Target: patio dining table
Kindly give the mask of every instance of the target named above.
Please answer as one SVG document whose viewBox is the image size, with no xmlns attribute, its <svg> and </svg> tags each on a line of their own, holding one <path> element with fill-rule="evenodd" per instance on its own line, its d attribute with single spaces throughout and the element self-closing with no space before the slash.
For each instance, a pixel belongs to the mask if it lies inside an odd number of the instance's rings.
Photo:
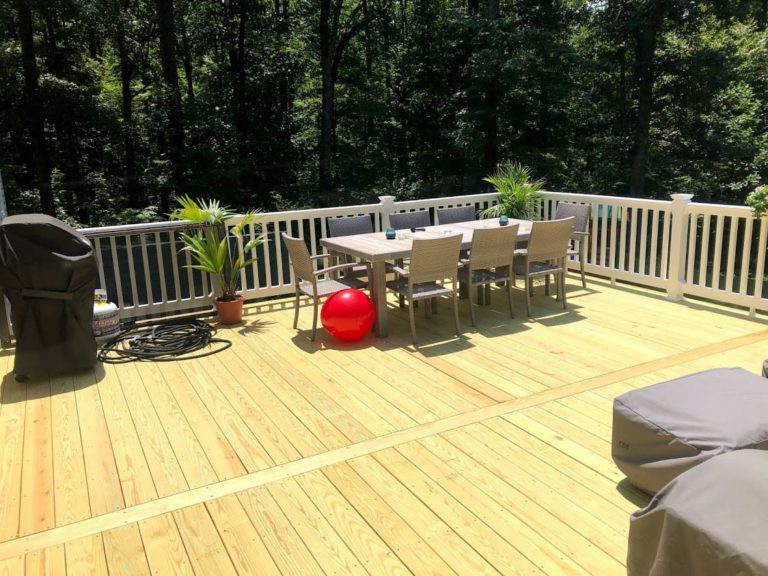
<svg viewBox="0 0 768 576">
<path fill-rule="evenodd" d="M 386 295 L 386 262 L 398 259 L 405 259 L 410 256 L 412 248 L 412 240 L 422 238 L 434 238 L 449 234 L 462 234 L 462 249 L 470 249 L 474 231 L 483 228 L 496 228 L 500 226 L 498 219 L 483 219 L 428 227 L 413 232 L 400 230 L 396 239 L 387 239 L 384 231 L 364 234 L 323 238 L 320 244 L 332 252 L 347 255 L 370 262 L 372 266 L 372 277 L 369 282 L 372 299 L 376 310 L 376 322 L 373 329 L 380 339 L 388 336 L 388 325 Z M 532 222 L 527 220 L 509 219 L 509 225 L 519 224 L 517 242 L 526 242 L 530 235 Z"/>
</svg>

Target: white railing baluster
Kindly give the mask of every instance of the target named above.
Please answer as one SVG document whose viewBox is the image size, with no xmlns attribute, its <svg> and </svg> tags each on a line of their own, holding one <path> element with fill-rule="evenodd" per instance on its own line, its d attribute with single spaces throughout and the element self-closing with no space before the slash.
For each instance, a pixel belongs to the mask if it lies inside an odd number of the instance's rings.
<svg viewBox="0 0 768 576">
<path fill-rule="evenodd" d="M 722 243 L 724 224 L 724 216 L 721 214 L 716 217 L 716 225 L 715 252 L 713 264 L 712 281 L 711 289 L 720 290 L 720 276 L 722 252 L 723 247 Z"/>
<path fill-rule="evenodd" d="M 653 210 L 651 236 L 649 260 L 649 276 L 657 278 L 663 278 L 665 274 L 657 272 L 657 262 L 660 251 L 658 232 L 660 221 L 660 210 L 658 209 Z"/>
<path fill-rule="evenodd" d="M 747 288 L 750 264 L 753 222 L 753 218 L 745 218 L 745 228 L 743 236 L 742 249 L 742 255 L 739 288 L 739 293 L 742 297 L 746 297 L 748 293 Z"/>
<path fill-rule="evenodd" d="M 626 209 L 622 209 L 620 221 L 618 225 L 619 231 L 619 239 L 615 245 L 618 253 L 619 261 L 618 268 L 623 271 L 627 270 L 626 265 L 626 253 L 627 249 L 626 242 L 627 235 L 626 234 L 626 225 L 628 218 L 628 214 Z M 614 209 L 618 216 L 618 207 L 614 207 Z M 612 237 L 612 241 L 616 239 Z"/>
<path fill-rule="evenodd" d="M 701 249 L 699 261 L 699 275 L 698 284 L 703 287 L 707 285 L 707 274 L 709 266 L 709 240 L 711 219 L 710 215 L 705 214 L 703 217 L 704 219 L 702 233 Z"/>
<path fill-rule="evenodd" d="M 726 279 L 725 290 L 730 293 L 733 289 L 734 272 L 736 256 L 735 251 L 736 250 L 738 226 L 739 222 L 737 218 L 731 216 L 730 221 L 729 239 L 726 273 Z"/>
<path fill-rule="evenodd" d="M 161 232 L 155 232 L 154 235 L 156 251 L 156 255 L 158 263 L 158 270 L 161 295 L 161 300 L 160 304 L 164 307 L 166 302 L 168 301 L 167 288 L 165 276 L 165 265 L 162 250 Z"/>
<path fill-rule="evenodd" d="M 640 212 L 640 249 L 638 273 L 642 275 L 648 274 L 646 270 L 647 252 L 648 252 L 647 237 L 648 217 L 649 209 L 642 209 Z"/>
<path fill-rule="evenodd" d="M 760 220 L 760 234 L 757 247 L 757 261 L 754 274 L 755 278 L 754 298 L 757 300 L 762 298 L 763 280 L 765 271 L 766 251 L 766 242 L 768 238 L 768 216 L 763 216 Z M 754 314 L 754 306 L 750 308 Z"/>
<path fill-rule="evenodd" d="M 125 304 L 122 289 L 122 283 L 120 275 L 120 271 L 117 247 L 116 246 L 116 236 L 110 236 L 110 246 L 112 254 L 112 258 L 113 268 L 116 286 L 118 305 L 119 309 L 125 309 Z"/>
<path fill-rule="evenodd" d="M 174 285 L 174 293 L 175 295 L 174 302 L 178 304 L 182 301 L 182 297 L 180 289 L 180 277 L 178 259 L 178 252 L 176 242 L 176 234 L 172 229 L 167 232 L 169 239 L 169 244 L 171 256 L 172 270 Z"/>
<path fill-rule="evenodd" d="M 694 275 L 694 268 L 697 258 L 697 254 L 696 250 L 697 244 L 697 235 L 698 215 L 694 213 L 690 215 L 687 248 L 686 252 L 687 256 L 687 264 L 685 278 L 685 282 L 692 284 L 695 282 Z"/>
<path fill-rule="evenodd" d="M 101 289 L 106 290 L 107 287 L 104 268 L 103 263 L 103 256 L 102 251 L 101 240 L 100 236 L 93 239 L 94 250 L 97 256 L 97 260 L 99 264 L 99 285 Z"/>
<path fill-rule="evenodd" d="M 636 253 L 637 228 L 640 220 L 639 213 L 642 211 L 633 207 L 632 212 L 632 216 L 629 223 L 630 229 L 630 238 L 629 261 L 629 272 L 634 273 L 640 273 L 637 266 Z"/>
<path fill-rule="evenodd" d="M 148 252 L 146 242 L 146 234 L 140 234 L 140 243 L 143 265 L 145 280 L 145 286 L 147 297 L 147 304 L 150 308 L 154 303 L 153 293 L 151 281 Z"/>
</svg>

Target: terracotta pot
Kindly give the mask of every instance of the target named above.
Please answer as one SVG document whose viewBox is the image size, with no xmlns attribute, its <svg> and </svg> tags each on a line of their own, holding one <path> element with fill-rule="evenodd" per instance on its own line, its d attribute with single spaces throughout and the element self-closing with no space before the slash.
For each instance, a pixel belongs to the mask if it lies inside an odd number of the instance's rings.
<svg viewBox="0 0 768 576">
<path fill-rule="evenodd" d="M 238 295 L 236 299 L 231 301 L 224 301 L 217 297 L 213 300 L 218 313 L 220 323 L 227 325 L 232 324 L 237 324 L 242 321 L 243 313 L 243 304 L 244 300 L 243 296 Z"/>
</svg>

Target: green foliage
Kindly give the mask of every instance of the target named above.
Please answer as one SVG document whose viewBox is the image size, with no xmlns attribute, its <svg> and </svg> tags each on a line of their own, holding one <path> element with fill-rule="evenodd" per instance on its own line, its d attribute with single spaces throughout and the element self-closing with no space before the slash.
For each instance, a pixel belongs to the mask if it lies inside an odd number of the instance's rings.
<svg viewBox="0 0 768 576">
<path fill-rule="evenodd" d="M 540 192 L 543 186 L 543 180 L 538 179 L 532 180 L 530 176 L 532 170 L 517 163 L 511 163 L 500 166 L 494 174 L 485 178 L 486 182 L 490 183 L 499 194 L 499 203 L 480 212 L 481 218 L 494 218 L 503 215 L 513 218 L 530 220 L 535 218 L 537 203 L 541 196 Z"/>
<path fill-rule="evenodd" d="M 182 232 L 181 237 L 185 244 L 184 250 L 190 252 L 193 262 L 189 267 L 213 275 L 221 300 L 230 301 L 236 298 L 240 280 L 240 274 L 243 269 L 254 262 L 255 258 L 249 256 L 257 246 L 264 242 L 264 236 L 260 234 L 243 244 L 243 233 L 247 226 L 254 224 L 258 226 L 256 211 L 251 211 L 242 216 L 237 224 L 230 226 L 229 222 L 235 215 L 227 208 L 221 206 L 218 200 L 193 199 L 188 196 L 183 196 L 176 199 L 180 205 L 171 215 L 171 220 L 188 220 L 201 226 L 191 231 Z"/>
<path fill-rule="evenodd" d="M 760 2 L 689 1 L 599 2 L 568 0 L 499 2 L 499 14 L 488 14 L 489 3 L 452 0 L 408 2 L 347 0 L 341 10 L 339 30 L 358 5 L 371 16 L 350 38 L 335 74 L 335 109 L 331 201 L 336 204 L 374 202 L 380 194 L 394 194 L 403 199 L 476 192 L 486 188 L 498 159 L 513 158 L 545 178 L 552 189 L 613 194 L 628 193 L 638 111 L 637 42 L 654 5 L 665 9 L 655 50 L 646 193 L 661 198 L 672 192 L 691 192 L 701 201 L 741 203 L 758 182 L 768 182 L 768 31 Z M 238 210 L 318 205 L 318 149 L 321 94 L 319 28 L 320 2 L 227 2 L 176 0 L 176 40 L 184 142 L 179 166 L 168 152 L 168 109 L 164 93 L 155 2 L 144 0 L 60 0 L 31 3 L 40 88 L 58 215 L 82 227 L 161 218 L 162 200 L 175 196 L 213 197 Z M 34 152 L 27 123 L 16 2 L 0 2 L 0 166 L 11 211 L 39 210 Z M 236 88 L 236 70 L 241 64 L 243 86 Z"/>
<path fill-rule="evenodd" d="M 753 209 L 754 218 L 760 218 L 768 212 L 768 185 L 758 185 L 747 197 L 745 203 Z"/>
</svg>

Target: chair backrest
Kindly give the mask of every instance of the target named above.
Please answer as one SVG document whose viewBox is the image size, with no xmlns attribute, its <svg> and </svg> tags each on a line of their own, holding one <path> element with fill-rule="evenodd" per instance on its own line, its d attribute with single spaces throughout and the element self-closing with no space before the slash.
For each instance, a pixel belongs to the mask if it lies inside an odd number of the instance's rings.
<svg viewBox="0 0 768 576">
<path fill-rule="evenodd" d="M 554 219 L 562 219 L 570 217 L 574 217 L 574 232 L 579 232 L 584 233 L 588 232 L 589 223 L 591 208 L 590 204 L 581 204 L 569 202 L 559 202 L 556 207 Z"/>
<path fill-rule="evenodd" d="M 390 226 L 396 230 L 407 229 L 414 227 L 426 227 L 431 226 L 431 219 L 428 211 L 425 210 L 421 211 L 398 213 L 391 213 L 389 216 Z"/>
<path fill-rule="evenodd" d="M 346 217 L 330 218 L 327 220 L 330 237 L 334 237 L 358 234 L 370 233 L 374 232 L 372 220 L 369 215 L 362 215 L 360 216 Z"/>
<path fill-rule="evenodd" d="M 291 237 L 284 231 L 281 235 L 288 251 L 289 257 L 294 274 L 294 278 L 297 284 L 300 280 L 315 281 L 314 270 L 307 246 L 303 239 Z"/>
<path fill-rule="evenodd" d="M 472 245 L 470 251 L 470 267 L 474 270 L 504 266 L 511 266 L 513 262 L 519 225 L 515 224 L 503 227 L 474 230 Z"/>
<path fill-rule="evenodd" d="M 473 205 L 465 206 L 447 208 L 438 208 L 436 211 L 438 224 L 448 224 L 462 222 L 472 221 L 476 219 L 476 211 Z"/>
<path fill-rule="evenodd" d="M 561 258 L 565 257 L 568 249 L 573 228 L 574 217 L 564 218 L 564 219 L 544 221 L 537 221 L 533 222 L 527 249 L 529 260 L 534 261 L 541 261 Z"/>
<path fill-rule="evenodd" d="M 457 274 L 462 240 L 462 234 L 426 239 L 413 239 L 409 270 L 409 281 L 415 283 L 435 281 L 447 278 L 456 278 Z"/>
</svg>

